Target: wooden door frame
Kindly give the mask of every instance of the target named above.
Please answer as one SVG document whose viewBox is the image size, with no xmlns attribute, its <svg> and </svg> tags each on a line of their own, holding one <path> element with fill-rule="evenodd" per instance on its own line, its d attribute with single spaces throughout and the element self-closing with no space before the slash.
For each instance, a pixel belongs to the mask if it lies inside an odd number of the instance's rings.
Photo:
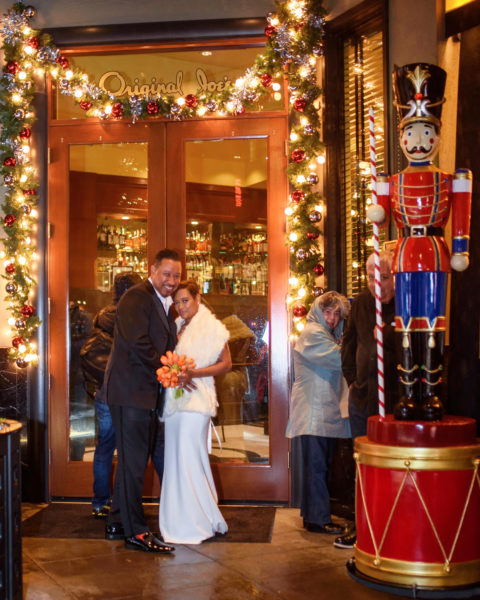
<svg viewBox="0 0 480 600">
<path fill-rule="evenodd" d="M 132 125 L 125 123 L 77 123 L 51 122 L 49 129 L 48 209 L 47 284 L 49 301 L 48 322 L 48 364 L 49 380 L 48 401 L 49 407 L 50 497 L 64 496 L 67 488 L 69 497 L 85 497 L 85 490 L 92 490 L 93 475 L 91 462 L 69 460 L 69 385 L 67 363 L 67 353 L 69 346 L 68 320 L 69 278 L 68 230 L 69 222 L 69 156 L 68 147 L 75 144 L 135 142 L 147 142 L 149 165 L 155 160 L 165 165 L 165 122 Z M 162 169 L 149 169 L 148 180 L 149 197 L 148 234 L 155 232 L 156 246 L 165 244 L 165 186 Z M 149 469 L 144 495 L 158 496 L 159 486 L 153 475 L 153 469 Z M 161 209 L 153 210 L 153 199 Z"/>
<path fill-rule="evenodd" d="M 286 173 L 287 160 L 284 151 L 285 141 L 288 137 L 287 120 L 284 116 L 266 118 L 261 115 L 259 118 L 239 119 L 224 119 L 216 121 L 186 121 L 167 125 L 167 172 L 185 172 L 184 141 L 196 139 L 240 138 L 257 137 L 267 139 L 268 151 L 267 233 L 269 248 L 268 260 L 269 280 L 269 294 L 270 352 L 269 386 L 270 460 L 269 465 L 213 463 L 212 467 L 219 495 L 223 500 L 289 501 L 288 443 L 285 434 L 288 417 L 288 374 L 289 368 L 288 315 L 285 302 L 288 291 L 289 255 L 285 242 L 285 213 L 288 197 L 288 183 Z M 169 212 L 174 213 L 174 218 L 168 221 L 167 242 L 180 249 L 185 251 L 186 185 L 182 176 L 167 179 L 167 221 Z"/>
</svg>

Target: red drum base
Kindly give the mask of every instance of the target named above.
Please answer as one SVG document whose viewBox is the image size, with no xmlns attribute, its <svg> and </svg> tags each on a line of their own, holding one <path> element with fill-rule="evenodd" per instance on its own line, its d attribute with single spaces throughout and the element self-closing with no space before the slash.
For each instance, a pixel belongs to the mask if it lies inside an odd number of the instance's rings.
<svg viewBox="0 0 480 600">
<path fill-rule="evenodd" d="M 355 439 L 356 483 L 356 516 L 357 538 L 354 563 L 348 569 L 354 577 L 389 588 L 414 589 L 417 598 L 420 590 L 449 591 L 449 596 L 431 595 L 422 597 L 472 597 L 467 590 L 479 591 L 477 585 L 480 581 L 480 441 L 475 438 L 476 424 L 473 419 L 447 416 L 440 422 L 431 423 L 418 421 L 408 422 L 394 421 L 390 414 L 382 421 L 377 417 L 370 417 L 368 425 L 368 436 Z M 465 594 L 454 596 L 454 589 L 463 590 Z"/>
</svg>

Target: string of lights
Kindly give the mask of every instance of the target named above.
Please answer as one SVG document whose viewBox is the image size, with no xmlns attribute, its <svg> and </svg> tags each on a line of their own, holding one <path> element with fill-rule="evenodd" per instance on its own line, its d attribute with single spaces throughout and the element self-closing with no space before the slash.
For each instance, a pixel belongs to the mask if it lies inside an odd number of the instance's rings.
<svg viewBox="0 0 480 600">
<path fill-rule="evenodd" d="M 291 257 L 290 291 L 287 299 L 296 331 L 301 331 L 311 300 L 324 290 L 315 286 L 316 277 L 323 274 L 321 239 L 325 202 L 316 189 L 319 180 L 316 170 L 324 161 L 324 147 L 320 137 L 319 101 L 323 92 L 317 83 L 317 62 L 322 53 L 326 12 L 322 0 L 289 0 L 277 3 L 277 12 L 267 15 L 265 49 L 240 79 L 220 92 L 200 92 L 182 97 L 137 95 L 116 99 L 99 87 L 56 48 L 49 35 L 32 28 L 31 22 L 37 12 L 34 7 L 17 1 L 0 21 L 0 33 L 3 38 L 4 64 L 0 81 L 0 169 L 5 191 L 3 229 L 5 233 L 0 258 L 3 262 L 7 305 L 11 315 L 8 322 L 11 341 L 10 358 L 23 368 L 38 361 L 34 334 L 40 323 L 35 306 L 37 258 L 35 243 L 38 221 L 39 179 L 31 157 L 35 148 L 32 128 L 36 118 L 33 104 L 36 77 L 50 77 L 62 94 L 70 96 L 85 112 L 86 116 L 105 120 L 163 118 L 177 120 L 210 116 L 242 115 L 246 110 L 260 107 L 263 99 L 278 98 L 286 79 L 291 107 L 288 176 L 291 188 L 286 214 L 288 243 Z"/>
</svg>

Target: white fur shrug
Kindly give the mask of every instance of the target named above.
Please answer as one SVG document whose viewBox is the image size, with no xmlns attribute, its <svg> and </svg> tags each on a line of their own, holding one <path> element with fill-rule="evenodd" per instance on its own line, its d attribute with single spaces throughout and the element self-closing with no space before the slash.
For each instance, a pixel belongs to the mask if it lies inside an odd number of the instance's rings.
<svg viewBox="0 0 480 600">
<path fill-rule="evenodd" d="M 202 304 L 200 304 L 197 312 L 185 328 L 175 349 L 176 354 L 184 354 L 189 358 L 193 358 L 197 368 L 207 367 L 215 363 L 220 355 L 229 337 L 229 333 L 225 326 L 215 317 L 211 311 Z M 175 389 L 170 388 L 166 389 L 166 398 L 163 416 L 165 418 L 178 411 L 198 412 L 210 416 L 215 416 L 218 404 L 215 391 L 214 378 L 210 377 L 195 378 L 194 382 L 197 388 L 191 392 L 184 391 L 180 397 L 175 398 Z M 176 319 L 177 331 L 181 330 L 184 320 L 180 317 Z"/>
</svg>

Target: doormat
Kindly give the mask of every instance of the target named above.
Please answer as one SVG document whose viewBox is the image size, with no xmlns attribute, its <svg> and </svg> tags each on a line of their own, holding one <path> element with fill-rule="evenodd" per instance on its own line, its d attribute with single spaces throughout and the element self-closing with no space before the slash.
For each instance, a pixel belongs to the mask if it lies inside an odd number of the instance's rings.
<svg viewBox="0 0 480 600">
<path fill-rule="evenodd" d="M 90 514 L 92 505 L 84 503 L 53 502 L 22 522 L 22 536 L 40 538 L 65 538 L 104 539 L 105 520 L 94 519 Z M 235 506 L 219 506 L 229 528 L 228 533 L 224 536 L 216 536 L 207 543 L 269 543 L 271 539 L 275 516 L 275 507 Z M 145 504 L 144 509 L 146 519 L 152 531 L 158 531 L 158 504 Z"/>
</svg>

